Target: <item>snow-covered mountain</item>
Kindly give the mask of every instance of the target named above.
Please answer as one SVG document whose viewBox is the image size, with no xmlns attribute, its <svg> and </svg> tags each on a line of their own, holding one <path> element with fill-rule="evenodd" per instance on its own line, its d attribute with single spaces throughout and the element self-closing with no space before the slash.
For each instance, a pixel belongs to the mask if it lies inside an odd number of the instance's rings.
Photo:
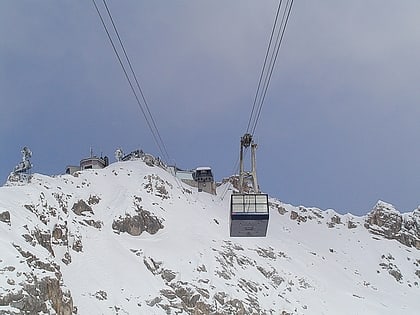
<svg viewBox="0 0 420 315">
<path fill-rule="evenodd" d="M 418 314 L 420 307 L 420 209 L 402 215 L 390 205 L 380 201 L 367 216 L 340 215 L 332 210 L 323 211 L 315 208 L 295 207 L 270 198 L 270 220 L 266 238 L 229 238 L 229 210 L 230 190 L 225 194 L 227 184 L 218 187 L 218 196 L 201 193 L 177 180 L 165 169 L 136 160 L 111 164 L 106 169 L 81 171 L 75 174 L 52 177 L 34 174 L 29 184 L 0 187 L 0 314 Z"/>
</svg>

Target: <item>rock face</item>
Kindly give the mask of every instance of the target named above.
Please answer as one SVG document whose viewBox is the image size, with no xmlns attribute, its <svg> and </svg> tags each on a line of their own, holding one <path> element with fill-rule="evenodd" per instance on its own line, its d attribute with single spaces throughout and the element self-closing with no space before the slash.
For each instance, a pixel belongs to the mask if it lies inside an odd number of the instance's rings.
<svg viewBox="0 0 420 315">
<path fill-rule="evenodd" d="M 93 213 L 93 211 L 91 207 L 83 200 L 80 200 L 74 204 L 72 208 L 72 210 L 75 214 L 80 215 L 84 215 L 84 212 Z"/>
<path fill-rule="evenodd" d="M 32 284 L 26 284 L 23 289 L 15 293 L 10 293 L 0 297 L 0 306 L 10 305 L 19 310 L 23 314 L 36 314 L 48 312 L 47 303 L 51 304 L 57 315 L 71 315 L 73 311 L 73 302 L 69 292 L 63 292 L 57 279 L 46 277 L 39 280 L 35 276 Z"/>
<path fill-rule="evenodd" d="M 7 211 L 0 213 L 0 221 L 5 223 L 10 224 L 10 213 Z"/>
<path fill-rule="evenodd" d="M 394 239 L 409 247 L 415 247 L 416 249 L 420 249 L 420 209 L 416 209 L 411 213 L 402 214 L 391 205 L 382 201 L 379 201 L 367 216 L 365 226 L 368 230 L 374 234 L 377 234 L 389 239 Z"/>
<path fill-rule="evenodd" d="M 9 279 L 8 283 L 11 287 L 6 294 L 0 294 L 0 306 L 12 306 L 14 309 L 19 310 L 19 314 L 37 314 L 50 312 L 52 307 L 56 314 L 63 315 L 71 315 L 74 310 L 72 297 L 70 291 L 66 289 L 62 282 L 62 274 L 60 270 L 60 266 L 51 259 L 43 259 L 23 249 L 19 245 L 14 245 L 22 262 L 32 269 L 32 272 L 27 272 L 22 265 L 15 266 L 9 266 L 0 270 L 1 275 Z M 14 278 L 24 281 L 14 281 L 12 275 L 18 275 Z M 14 313 L 2 313 L 0 310 L 0 314 L 16 314 Z"/>
<path fill-rule="evenodd" d="M 128 214 L 124 217 L 121 216 L 117 219 L 113 221 L 112 228 L 118 233 L 120 232 L 127 233 L 133 236 L 137 236 L 145 231 L 151 234 L 155 234 L 158 230 L 163 228 L 161 221 L 156 217 L 152 215 L 149 211 L 145 210 L 138 210 L 136 215 L 132 216 Z"/>
</svg>

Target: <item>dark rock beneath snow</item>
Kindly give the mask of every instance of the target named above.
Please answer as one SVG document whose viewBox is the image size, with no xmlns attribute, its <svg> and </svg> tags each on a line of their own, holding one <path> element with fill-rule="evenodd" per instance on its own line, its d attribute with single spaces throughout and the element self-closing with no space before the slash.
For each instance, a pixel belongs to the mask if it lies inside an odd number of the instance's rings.
<svg viewBox="0 0 420 315">
<path fill-rule="evenodd" d="M 357 228 L 357 224 L 350 220 L 347 222 L 347 226 L 349 230 L 350 229 Z"/>
<path fill-rule="evenodd" d="M 330 218 L 330 222 L 327 223 L 328 227 L 331 228 L 332 228 L 339 224 L 342 224 L 341 219 L 338 215 L 334 215 Z"/>
<path fill-rule="evenodd" d="M 46 249 L 51 253 L 51 255 L 55 256 L 54 252 L 51 245 L 51 235 L 49 231 L 44 231 L 37 229 L 36 229 L 32 234 L 40 245 Z"/>
<path fill-rule="evenodd" d="M 5 212 L 0 213 L 0 221 L 5 223 L 10 224 L 11 220 L 10 222 L 10 215 L 9 211 L 5 211 Z"/>
<path fill-rule="evenodd" d="M 154 234 L 164 227 L 161 222 L 161 220 L 150 213 L 149 211 L 141 209 L 142 210 L 138 210 L 136 215 L 132 216 L 128 214 L 124 217 L 121 216 L 117 219 L 113 221 L 112 227 L 115 232 L 120 233 L 127 233 L 133 236 L 137 236 L 144 232 L 144 231 L 150 234 Z"/>
<path fill-rule="evenodd" d="M 379 235 L 389 239 L 394 239 L 409 247 L 415 247 L 416 249 L 420 249 L 420 209 L 416 209 L 411 213 L 407 213 L 403 215 L 391 205 L 381 201 L 380 200 L 369 214 L 368 214 L 364 225 L 371 233 Z"/>
<path fill-rule="evenodd" d="M 93 215 L 93 211 L 91 207 L 83 200 L 80 200 L 74 204 L 72 208 L 72 210 L 75 214 L 80 215 L 84 215 L 84 212 L 92 213 Z"/>
<path fill-rule="evenodd" d="M 48 276 L 41 279 L 33 273 L 24 273 L 27 280 L 19 284 L 22 287 L 18 290 L 0 294 L 0 306 L 10 306 L 20 311 L 15 314 L 44 314 L 52 313 L 60 315 L 70 315 L 74 313 L 73 301 L 70 292 L 67 290 L 63 290 L 62 285 L 60 285 L 62 276 L 59 270 L 54 266 L 55 276 Z M 26 252 L 22 252 L 22 256 L 27 257 L 28 265 L 32 259 L 37 259 L 35 256 Z M 3 313 L 6 314 L 14 314 L 16 313 Z M 45 268 L 46 270 L 50 268 Z"/>
<path fill-rule="evenodd" d="M 295 220 L 299 222 L 305 222 L 307 221 L 307 217 L 305 216 L 303 216 L 299 214 L 295 211 L 291 211 L 290 215 L 290 219 L 293 220 Z"/>
<path fill-rule="evenodd" d="M 88 204 L 91 205 L 95 205 L 99 203 L 101 199 L 99 199 L 101 198 L 95 195 L 91 195 L 88 200 Z"/>
</svg>

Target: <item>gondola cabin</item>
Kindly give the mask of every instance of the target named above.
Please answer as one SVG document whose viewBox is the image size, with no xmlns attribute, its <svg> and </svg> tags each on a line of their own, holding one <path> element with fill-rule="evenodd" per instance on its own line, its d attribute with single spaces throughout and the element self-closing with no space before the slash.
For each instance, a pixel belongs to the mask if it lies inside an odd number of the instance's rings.
<svg viewBox="0 0 420 315">
<path fill-rule="evenodd" d="M 230 230 L 230 237 L 266 237 L 269 218 L 268 195 L 266 194 L 232 194 L 231 197 Z"/>
</svg>

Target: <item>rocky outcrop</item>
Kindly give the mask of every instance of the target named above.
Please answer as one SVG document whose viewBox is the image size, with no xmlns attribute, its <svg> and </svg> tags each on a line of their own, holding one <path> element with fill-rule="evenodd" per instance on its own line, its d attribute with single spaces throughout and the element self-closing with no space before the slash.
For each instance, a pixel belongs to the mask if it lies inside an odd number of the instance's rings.
<svg viewBox="0 0 420 315">
<path fill-rule="evenodd" d="M 74 204 L 72 208 L 72 210 L 75 214 L 80 215 L 84 215 L 84 212 L 93 213 L 93 211 L 91 207 L 83 200 L 80 200 Z"/>
<path fill-rule="evenodd" d="M 91 205 L 95 205 L 99 203 L 101 199 L 101 198 L 95 195 L 90 195 L 90 196 L 88 200 L 88 204 Z"/>
<path fill-rule="evenodd" d="M 380 200 L 375 206 L 372 211 L 368 214 L 364 225 L 371 233 L 383 236 L 388 239 L 394 239 L 409 247 L 415 247 L 416 249 L 420 249 L 420 209 L 417 209 L 410 213 L 402 214 L 391 205 Z"/>
<path fill-rule="evenodd" d="M 298 222 L 305 222 L 307 221 L 307 217 L 305 216 L 301 216 L 303 215 L 297 214 L 299 213 L 295 211 L 291 211 L 290 215 L 290 219 L 292 220 L 296 220 Z"/>
<path fill-rule="evenodd" d="M 5 223 L 10 224 L 10 215 L 9 211 L 5 211 L 1 213 L 0 214 L 0 221 Z"/>
<path fill-rule="evenodd" d="M 71 315 L 73 312 L 73 302 L 69 291 L 63 291 L 57 279 L 47 277 L 40 279 L 32 275 L 26 275 L 31 277 L 31 282 L 25 283 L 22 289 L 16 292 L 10 292 L 7 294 L 0 296 L 0 306 L 7 306 L 9 305 L 19 310 L 21 314 L 32 314 L 49 313 L 49 306 L 50 304 L 57 315 Z"/>
<path fill-rule="evenodd" d="M 388 271 L 389 275 L 391 275 L 397 282 L 401 282 L 403 278 L 402 274 L 397 265 L 395 265 L 395 258 L 390 254 L 386 255 L 382 255 L 382 261 L 379 265 L 382 269 Z"/>
<path fill-rule="evenodd" d="M 323 211 L 319 209 L 315 208 L 308 208 L 301 206 L 290 211 L 290 219 L 296 221 L 297 221 L 298 224 L 308 222 L 313 220 L 320 224 L 324 218 Z M 280 210 L 279 208 L 279 213 L 282 214 Z"/>
<path fill-rule="evenodd" d="M 3 269 L 2 272 L 8 272 L 8 276 L 16 275 L 15 279 L 21 279 L 21 282 L 16 281 L 10 276 L 8 284 L 15 286 L 12 290 L 8 290 L 5 294 L 0 294 L 0 306 L 11 306 L 19 311 L 19 314 L 38 314 L 45 313 L 63 315 L 70 315 L 74 313 L 73 301 L 69 290 L 65 289 L 62 279 L 62 276 L 59 265 L 52 261 L 42 259 L 30 252 L 23 249 L 18 245 L 14 244 L 14 247 L 31 270 L 30 272 L 23 271 L 11 266 L 7 270 Z"/>
<path fill-rule="evenodd" d="M 66 224 L 56 224 L 53 229 L 52 234 L 51 242 L 56 245 L 60 245 L 67 246 L 68 244 L 68 229 Z"/>
<path fill-rule="evenodd" d="M 313 288 L 305 278 L 291 277 L 273 267 L 269 262 L 273 262 L 279 259 L 291 259 L 285 253 L 276 251 L 272 246 L 267 248 L 259 247 L 253 251 L 267 263 L 259 265 L 255 259 L 251 259 L 244 254 L 245 248 L 238 244 L 226 240 L 219 249 L 213 248 L 217 263 L 213 267 L 203 265 L 197 266 L 197 271 L 204 274 L 196 281 L 181 280 L 182 273 L 166 269 L 164 261 L 158 261 L 149 256 L 144 256 L 143 261 L 146 267 L 153 275 L 158 276 L 163 280 L 165 287 L 160 290 L 160 294 L 145 301 L 147 305 L 157 310 L 161 309 L 169 314 L 185 313 L 190 314 L 218 314 L 222 315 L 239 314 L 253 314 L 257 315 L 270 314 L 291 314 L 277 310 L 265 308 L 260 299 L 261 293 L 265 296 L 274 291 L 281 295 L 296 290 L 304 290 Z M 221 290 L 216 290 L 211 279 L 212 274 L 225 280 L 233 286 L 237 288 L 237 292 L 241 292 L 240 296 Z M 245 277 L 240 277 L 240 270 L 247 270 L 247 272 L 260 273 L 266 278 L 262 283 Z M 137 255 L 141 252 L 132 250 Z"/>
<path fill-rule="evenodd" d="M 130 216 L 132 215 L 128 214 L 124 217 L 121 216 L 117 219 L 113 221 L 112 227 L 115 233 L 127 233 L 133 236 L 137 236 L 144 232 L 144 231 L 150 234 L 154 234 L 164 227 L 162 224 L 160 219 L 156 217 L 146 210 L 138 210 L 136 215 Z"/>
<path fill-rule="evenodd" d="M 39 244 L 50 252 L 52 256 L 56 256 L 54 254 L 54 252 L 51 246 L 51 233 L 48 231 L 44 231 L 37 229 L 36 228 L 33 232 L 33 235 Z"/>
<path fill-rule="evenodd" d="M 155 174 L 151 174 L 144 177 L 144 179 L 148 181 L 143 185 L 144 190 L 149 193 L 159 197 L 163 199 L 169 199 L 170 197 L 169 190 L 173 190 L 173 185 L 167 181 L 164 180 L 157 175 Z"/>
<path fill-rule="evenodd" d="M 337 215 L 333 215 L 330 219 L 330 220 L 331 221 L 327 222 L 327 226 L 330 228 L 332 228 L 336 226 L 337 225 L 342 224 L 340 216 Z"/>
</svg>

